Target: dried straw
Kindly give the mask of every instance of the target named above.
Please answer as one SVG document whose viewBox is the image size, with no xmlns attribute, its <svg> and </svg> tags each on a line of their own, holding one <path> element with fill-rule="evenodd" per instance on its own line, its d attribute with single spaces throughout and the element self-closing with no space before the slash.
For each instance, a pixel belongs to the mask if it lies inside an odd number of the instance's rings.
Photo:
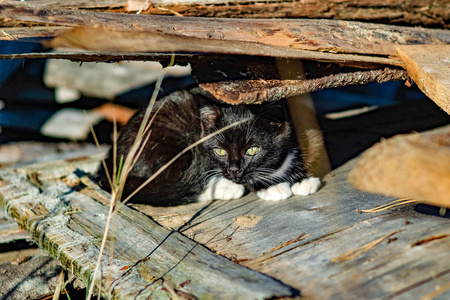
<svg viewBox="0 0 450 300">
<path fill-rule="evenodd" d="M 408 198 L 403 198 L 401 199 L 395 200 L 386 204 L 376 207 L 371 209 L 363 210 L 356 209 L 356 212 L 359 213 L 374 213 L 390 209 L 395 207 L 402 206 L 412 203 L 418 203 L 419 201 Z"/>
</svg>

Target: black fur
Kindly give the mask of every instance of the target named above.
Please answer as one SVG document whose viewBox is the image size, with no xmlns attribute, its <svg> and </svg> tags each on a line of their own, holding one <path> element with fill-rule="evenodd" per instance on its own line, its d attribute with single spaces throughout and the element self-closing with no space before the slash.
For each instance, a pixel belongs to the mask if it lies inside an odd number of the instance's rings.
<svg viewBox="0 0 450 300">
<path fill-rule="evenodd" d="M 128 195 L 157 170 L 181 151 L 204 136 L 237 121 L 248 120 L 208 140 L 182 156 L 152 182 L 133 197 L 131 201 L 137 203 L 145 203 L 157 206 L 176 205 L 196 201 L 197 197 L 205 188 L 210 179 L 215 176 L 222 176 L 239 184 L 243 184 L 249 190 L 258 190 L 277 183 L 286 182 L 292 183 L 306 177 L 302 161 L 301 153 L 296 141 L 295 134 L 283 101 L 272 104 L 245 106 L 232 106 L 213 102 L 200 94 L 186 91 L 179 91 L 171 94 L 158 102 L 157 108 L 162 105 L 151 127 L 152 133 L 144 150 L 126 182 L 124 196 Z M 138 111 L 121 132 L 118 141 L 118 158 L 122 155 L 126 156 L 133 142 L 145 112 L 145 110 Z M 283 173 L 275 177 L 269 175 L 279 169 L 288 155 L 293 156 L 292 164 Z M 99 171 L 101 185 L 107 189 L 108 185 L 104 170 Z M 246 154 L 247 149 L 253 146 L 259 147 L 259 152 L 252 156 Z M 213 151 L 217 147 L 227 151 L 227 156 L 219 156 Z M 110 153 L 106 161 L 109 171 L 113 168 L 112 153 Z"/>
</svg>

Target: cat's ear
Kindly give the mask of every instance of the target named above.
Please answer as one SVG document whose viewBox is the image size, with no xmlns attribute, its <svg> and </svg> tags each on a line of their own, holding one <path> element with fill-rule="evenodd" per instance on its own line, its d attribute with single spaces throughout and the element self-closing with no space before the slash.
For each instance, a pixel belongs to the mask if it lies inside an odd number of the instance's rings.
<svg viewBox="0 0 450 300">
<path fill-rule="evenodd" d="M 270 122 L 271 126 L 275 129 L 278 137 L 283 138 L 284 138 L 290 135 L 291 133 L 292 127 L 290 123 L 291 122 L 286 121 L 284 122 Z"/>
<path fill-rule="evenodd" d="M 209 104 L 209 105 L 204 104 L 200 106 L 200 118 L 203 132 L 209 131 L 212 129 L 217 129 L 217 123 L 219 119 L 220 119 L 222 115 L 222 111 L 217 106 Z"/>
</svg>

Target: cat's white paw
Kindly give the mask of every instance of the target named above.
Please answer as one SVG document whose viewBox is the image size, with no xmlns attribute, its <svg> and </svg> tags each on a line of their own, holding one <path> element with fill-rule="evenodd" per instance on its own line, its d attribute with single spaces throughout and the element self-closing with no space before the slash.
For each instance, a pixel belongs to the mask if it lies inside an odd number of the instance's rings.
<svg viewBox="0 0 450 300">
<path fill-rule="evenodd" d="M 245 192 L 245 188 L 243 185 L 237 184 L 225 178 L 214 178 L 208 183 L 207 187 L 198 198 L 199 201 L 208 201 L 216 199 L 221 200 L 229 200 L 239 198 L 243 196 Z"/>
<path fill-rule="evenodd" d="M 318 190 L 321 184 L 321 182 L 319 178 L 315 177 L 309 177 L 305 179 L 304 179 L 300 182 L 295 183 L 291 188 L 293 194 L 296 195 L 306 196 L 314 193 Z"/>
<path fill-rule="evenodd" d="M 266 189 L 260 190 L 256 192 L 258 197 L 264 200 L 271 201 L 278 201 L 283 200 L 289 198 L 292 194 L 292 192 L 289 183 L 286 182 L 271 186 Z"/>
</svg>

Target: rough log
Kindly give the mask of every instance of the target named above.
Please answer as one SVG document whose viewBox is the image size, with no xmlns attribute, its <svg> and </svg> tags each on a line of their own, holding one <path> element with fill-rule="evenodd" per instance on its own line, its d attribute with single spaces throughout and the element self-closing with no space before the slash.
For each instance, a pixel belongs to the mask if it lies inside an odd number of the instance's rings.
<svg viewBox="0 0 450 300">
<path fill-rule="evenodd" d="M 400 80 L 406 80 L 407 76 L 406 72 L 402 70 L 385 68 L 387 69 L 381 70 L 361 71 L 350 73 L 342 73 L 314 79 L 304 80 L 246 80 L 224 81 L 212 83 L 206 83 L 200 84 L 200 87 L 211 94 L 216 98 L 231 104 L 258 104 L 268 101 L 274 101 L 307 93 L 323 89 L 349 85 L 364 84 L 371 82 L 382 82 Z"/>
</svg>

